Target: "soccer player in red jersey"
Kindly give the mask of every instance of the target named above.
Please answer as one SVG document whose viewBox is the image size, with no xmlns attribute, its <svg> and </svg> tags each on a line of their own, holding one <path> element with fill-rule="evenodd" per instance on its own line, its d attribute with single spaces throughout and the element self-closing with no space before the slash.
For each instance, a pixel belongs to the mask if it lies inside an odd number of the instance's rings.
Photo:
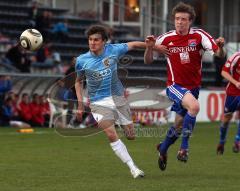
<svg viewBox="0 0 240 191">
<path fill-rule="evenodd" d="M 223 67 L 221 74 L 225 79 L 229 82 L 226 87 L 226 96 L 224 110 L 224 116 L 222 122 L 220 126 L 220 141 L 217 148 L 217 154 L 223 154 L 224 152 L 224 145 L 226 141 L 227 130 L 228 130 L 230 120 L 232 119 L 233 113 L 234 112 L 240 108 L 240 55 L 240 51 L 237 52 L 231 56 L 229 58 Z M 240 150 L 240 123 L 238 123 L 238 129 L 235 137 L 235 141 L 233 147 L 233 152 L 238 153 Z"/>
<path fill-rule="evenodd" d="M 159 36 L 156 40 L 153 36 L 148 36 L 145 41 L 147 45 L 144 56 L 144 61 L 148 64 L 153 62 L 156 53 L 156 49 L 160 52 L 165 54 L 167 58 L 167 87 L 166 91 L 167 95 L 174 103 L 172 106 L 171 110 L 176 112 L 175 124 L 168 130 L 165 140 L 158 145 L 159 157 L 158 163 L 161 170 L 165 170 L 167 163 L 167 151 L 170 145 L 171 145 L 176 141 L 180 134 L 182 134 L 182 142 L 176 158 L 180 161 L 187 162 L 189 149 L 189 138 L 195 125 L 197 115 L 199 111 L 199 105 L 198 98 L 201 82 L 202 56 L 205 50 L 220 57 L 224 57 L 225 53 L 223 49 L 224 43 L 224 39 L 221 37 L 215 40 L 206 32 L 201 29 L 196 29 L 190 27 L 195 18 L 195 13 L 194 8 L 190 5 L 180 2 L 173 8 L 172 13 L 175 23 L 175 29 Z"/>
</svg>

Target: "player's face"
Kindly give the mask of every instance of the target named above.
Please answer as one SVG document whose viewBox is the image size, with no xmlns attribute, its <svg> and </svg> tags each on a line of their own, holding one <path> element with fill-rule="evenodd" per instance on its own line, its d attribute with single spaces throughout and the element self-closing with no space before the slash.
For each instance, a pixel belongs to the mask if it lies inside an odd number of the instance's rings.
<svg viewBox="0 0 240 191">
<path fill-rule="evenodd" d="M 105 42 L 105 40 L 103 40 L 101 35 L 99 34 L 92 34 L 94 35 L 90 35 L 88 39 L 89 47 L 90 51 L 95 54 L 98 55 L 100 55 L 102 52 L 104 48 Z"/>
<path fill-rule="evenodd" d="M 189 13 L 179 12 L 180 13 L 176 13 L 175 16 L 175 27 L 178 34 L 184 35 L 188 34 L 190 26 L 191 26 L 192 22 L 192 20 L 190 20 L 190 16 Z"/>
<path fill-rule="evenodd" d="M 29 97 L 25 95 L 23 98 L 23 101 L 26 103 L 30 102 L 29 101 Z"/>
</svg>

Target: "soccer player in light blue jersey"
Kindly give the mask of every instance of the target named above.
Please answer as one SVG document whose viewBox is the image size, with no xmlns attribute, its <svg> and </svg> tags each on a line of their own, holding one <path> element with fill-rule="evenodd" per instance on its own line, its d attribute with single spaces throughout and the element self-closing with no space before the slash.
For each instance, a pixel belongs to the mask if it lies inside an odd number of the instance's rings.
<svg viewBox="0 0 240 191">
<path fill-rule="evenodd" d="M 106 43 L 108 39 L 108 34 L 104 26 L 94 25 L 89 28 L 87 32 L 89 51 L 77 57 L 75 69 L 77 73 L 77 77 L 75 85 L 78 101 L 78 117 L 80 120 L 83 112 L 83 80 L 85 77 L 87 86 L 86 87 L 90 101 L 90 106 L 93 116 L 98 123 L 99 128 L 103 130 L 109 139 L 111 147 L 115 153 L 122 161 L 122 162 L 127 164 L 133 177 L 135 178 L 144 176 L 144 172 L 137 167 L 130 156 L 124 143 L 119 138 L 115 128 L 115 123 L 117 122 L 124 127 L 126 137 L 130 140 L 134 139 L 135 137 L 133 124 L 131 116 L 130 108 L 124 96 L 124 89 L 122 84 L 118 77 L 117 68 L 119 58 L 130 50 L 137 48 L 145 48 L 145 43 L 143 42 L 136 41 L 118 44 L 110 44 Z"/>
</svg>

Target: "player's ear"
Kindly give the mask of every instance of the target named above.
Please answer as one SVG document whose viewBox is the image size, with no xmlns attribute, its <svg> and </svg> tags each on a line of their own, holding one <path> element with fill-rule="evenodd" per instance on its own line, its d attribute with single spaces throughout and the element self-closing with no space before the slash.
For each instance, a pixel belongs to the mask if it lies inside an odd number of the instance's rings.
<svg viewBox="0 0 240 191">
<path fill-rule="evenodd" d="M 193 23 L 193 19 L 189 19 L 190 25 L 190 27 Z"/>
</svg>

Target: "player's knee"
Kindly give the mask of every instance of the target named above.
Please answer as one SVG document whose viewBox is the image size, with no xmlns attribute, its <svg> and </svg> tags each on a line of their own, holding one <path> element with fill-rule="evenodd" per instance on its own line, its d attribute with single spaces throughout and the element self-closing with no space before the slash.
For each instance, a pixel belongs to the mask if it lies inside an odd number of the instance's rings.
<svg viewBox="0 0 240 191">
<path fill-rule="evenodd" d="M 189 111 L 189 113 L 195 116 L 199 113 L 200 109 L 199 103 L 196 101 L 190 106 Z"/>
<path fill-rule="evenodd" d="M 225 114 L 222 121 L 224 124 L 228 124 L 232 118 L 233 114 L 231 113 L 227 113 L 229 114 Z"/>
<path fill-rule="evenodd" d="M 117 134 L 113 131 L 107 130 L 105 130 L 105 133 L 110 141 L 114 141 L 118 139 L 118 138 Z"/>
<path fill-rule="evenodd" d="M 228 126 L 230 122 L 231 118 L 224 118 L 222 121 L 223 126 Z"/>
<path fill-rule="evenodd" d="M 117 136 L 114 134 L 107 134 L 107 136 L 110 142 L 116 142 L 114 141 L 118 140 L 118 136 Z"/>
</svg>

